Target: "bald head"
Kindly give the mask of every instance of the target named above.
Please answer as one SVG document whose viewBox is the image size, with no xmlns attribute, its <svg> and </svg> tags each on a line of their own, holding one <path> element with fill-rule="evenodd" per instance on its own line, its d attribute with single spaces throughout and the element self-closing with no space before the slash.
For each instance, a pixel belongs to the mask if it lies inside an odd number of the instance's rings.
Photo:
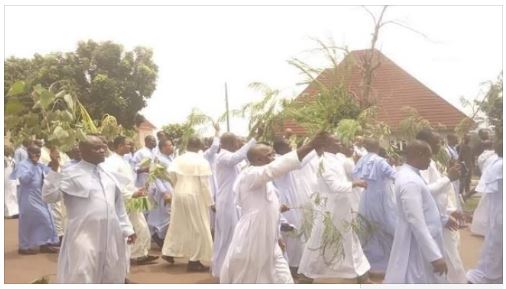
<svg viewBox="0 0 506 289">
<path fill-rule="evenodd" d="M 251 165 L 256 166 L 262 166 L 268 164 L 274 160 L 274 157 L 275 153 L 272 147 L 269 146 L 264 144 L 257 144 L 252 147 L 251 147 L 247 153 L 247 158 Z"/>
<path fill-rule="evenodd" d="M 84 140 L 80 141 L 79 145 L 79 149 L 81 153 L 81 156 L 83 160 L 93 164 L 99 164 L 105 160 L 105 155 L 107 148 L 107 146 L 102 139 L 98 136 L 91 135 L 87 135 Z"/>
<path fill-rule="evenodd" d="M 432 153 L 431 146 L 427 142 L 419 140 L 415 140 L 407 145 L 405 151 L 406 157 L 406 161 L 408 164 L 421 170 L 427 169 L 431 161 Z"/>
<path fill-rule="evenodd" d="M 229 151 L 234 152 L 238 149 L 237 145 L 238 141 L 238 139 L 236 135 L 232 133 L 228 132 L 222 135 L 220 139 L 220 144 L 221 148 L 225 149 Z"/>
</svg>

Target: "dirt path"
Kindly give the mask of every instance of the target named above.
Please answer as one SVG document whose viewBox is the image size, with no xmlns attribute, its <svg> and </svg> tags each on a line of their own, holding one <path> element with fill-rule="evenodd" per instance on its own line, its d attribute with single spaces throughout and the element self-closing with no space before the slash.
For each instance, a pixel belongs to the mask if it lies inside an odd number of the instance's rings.
<svg viewBox="0 0 506 289">
<path fill-rule="evenodd" d="M 5 283 L 29 283 L 45 275 L 56 274 L 57 254 L 18 255 L 17 251 L 18 237 L 18 220 L 5 220 L 4 241 L 5 239 L 4 256 L 4 276 Z M 132 267 L 128 278 L 137 283 L 218 283 L 209 273 L 186 273 L 186 260 L 176 260 L 176 265 L 171 265 L 160 259 L 156 264 Z M 475 236 L 471 235 L 468 229 L 464 229 L 461 233 L 461 255 L 466 269 L 470 268 L 476 264 L 483 239 Z M 350 283 L 349 280 L 326 279 L 316 280 L 316 283 Z M 151 254 L 160 255 L 159 251 L 153 250 Z M 50 280 L 54 281 L 54 276 L 50 276 Z M 158 248 L 154 243 L 152 248 Z"/>
</svg>

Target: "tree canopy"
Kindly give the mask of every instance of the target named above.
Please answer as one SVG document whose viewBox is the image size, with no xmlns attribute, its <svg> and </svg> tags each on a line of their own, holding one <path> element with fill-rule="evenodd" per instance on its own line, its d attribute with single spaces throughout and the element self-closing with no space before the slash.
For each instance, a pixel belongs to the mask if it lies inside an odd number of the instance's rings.
<svg viewBox="0 0 506 289">
<path fill-rule="evenodd" d="M 156 87 L 158 67 L 153 61 L 153 50 L 143 47 L 137 47 L 130 51 L 126 51 L 122 45 L 108 41 L 99 43 L 92 40 L 78 42 L 76 51 L 68 52 L 56 52 L 45 55 L 35 54 L 31 59 L 11 57 L 4 62 L 4 94 L 5 96 L 16 82 L 22 80 L 25 84 L 24 90 L 25 94 L 15 94 L 17 102 L 11 103 L 10 107 L 15 107 L 16 113 L 28 113 L 35 104 L 29 94 L 36 85 L 47 87 L 57 83 L 59 88 L 70 94 L 75 95 L 86 108 L 93 120 L 101 120 L 105 114 L 113 115 L 124 128 L 132 128 L 135 124 L 135 116 L 146 104 L 146 100 L 150 98 Z M 6 97 L 4 101 L 6 105 L 13 97 Z M 24 126 L 24 121 L 19 123 Z"/>
</svg>

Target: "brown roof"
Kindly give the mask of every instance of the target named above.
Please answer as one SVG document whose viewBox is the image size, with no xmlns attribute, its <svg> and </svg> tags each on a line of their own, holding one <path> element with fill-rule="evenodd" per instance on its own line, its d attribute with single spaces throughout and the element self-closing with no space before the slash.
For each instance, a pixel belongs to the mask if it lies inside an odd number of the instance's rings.
<svg viewBox="0 0 506 289">
<path fill-rule="evenodd" d="M 442 124 L 452 130 L 466 115 L 438 95 L 408 73 L 403 69 L 377 50 L 374 50 L 373 64 L 379 64 L 373 75 L 372 86 L 369 101 L 378 107 L 378 120 L 387 123 L 394 131 L 398 126 L 399 122 L 407 116 L 402 108 L 408 106 L 415 108 L 422 117 L 430 121 L 432 125 Z M 343 68 L 349 71 L 346 82 L 350 92 L 360 99 L 362 89 L 361 82 L 363 77 L 359 64 L 369 50 L 352 51 L 338 66 L 337 70 L 333 68 L 324 70 L 316 79 L 327 87 L 331 87 L 342 81 L 342 74 Z M 318 92 L 318 85 L 313 81 L 297 98 L 313 98 Z M 305 130 L 293 121 L 285 121 L 285 128 L 291 128 L 294 132 L 300 134 Z"/>
<path fill-rule="evenodd" d="M 156 129 L 156 126 L 155 126 L 150 122 L 146 119 L 144 119 L 144 121 L 140 124 L 138 128 L 141 129 L 141 128 L 144 129 L 149 129 L 147 130 L 154 129 L 152 130 Z"/>
</svg>

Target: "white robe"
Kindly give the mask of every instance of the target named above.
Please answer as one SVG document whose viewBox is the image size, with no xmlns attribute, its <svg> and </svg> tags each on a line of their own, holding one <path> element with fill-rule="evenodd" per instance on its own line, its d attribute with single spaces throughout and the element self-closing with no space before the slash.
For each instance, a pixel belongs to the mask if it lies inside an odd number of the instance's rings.
<svg viewBox="0 0 506 289">
<path fill-rule="evenodd" d="M 134 171 L 137 172 L 140 168 L 141 163 L 146 159 L 149 159 L 153 161 L 155 157 L 154 149 L 149 149 L 146 147 L 144 147 L 140 149 L 133 155 L 132 162 L 134 165 Z M 141 187 L 145 186 L 148 177 L 148 173 L 137 173 L 136 179 L 135 186 L 140 187 Z"/>
<path fill-rule="evenodd" d="M 457 211 L 457 203 L 458 201 L 457 194 L 449 178 L 442 175 L 438 169 L 435 162 L 432 160 L 427 170 L 420 171 L 421 176 L 422 176 L 427 184 L 432 195 L 437 204 L 440 214 L 443 226 L 448 222 L 449 215 L 453 212 Z M 444 226 L 443 228 L 444 252 L 445 260 L 447 264 L 448 270 L 447 278 L 450 283 L 467 283 L 464 267 L 460 255 L 459 247 L 460 245 L 460 235 L 459 231 L 452 231 Z"/>
<path fill-rule="evenodd" d="M 480 180 L 477 190 L 489 196 L 488 209 L 490 218 L 489 224 L 478 262 L 476 268 L 467 272 L 466 276 L 469 281 L 476 284 L 481 283 L 503 283 L 503 192 L 503 160 L 502 157 L 495 159 L 486 169 Z"/>
<path fill-rule="evenodd" d="M 102 165 L 104 169 L 113 174 L 116 178 L 123 194 L 123 200 L 126 202 L 131 199 L 133 195 L 138 189 L 134 184 L 135 180 L 134 173 L 129 163 L 121 156 L 114 152 L 112 152 Z M 137 241 L 133 244 L 128 246 L 127 255 L 128 259 L 134 259 L 148 255 L 148 252 L 151 246 L 151 235 L 143 212 L 130 212 L 128 215 L 130 221 L 137 236 Z"/>
<path fill-rule="evenodd" d="M 179 257 L 185 257 L 192 261 L 199 261 L 210 262 L 212 254 L 212 240 L 209 221 L 209 208 L 213 203 L 211 196 L 209 178 L 211 171 L 209 164 L 201 155 L 193 152 L 187 152 L 180 156 L 176 157 L 169 168 L 169 175 L 171 182 L 174 186 L 174 190 L 172 195 L 171 212 L 171 220 L 162 250 L 162 254 L 166 256 Z"/>
<path fill-rule="evenodd" d="M 277 178 L 272 182 L 279 193 L 278 197 L 281 204 L 285 204 L 290 208 L 294 208 L 282 213 L 283 220 L 282 222 L 286 223 L 292 226 L 296 229 L 300 229 L 303 218 L 303 211 L 297 208 L 301 207 L 310 200 L 309 199 L 305 192 L 297 189 L 297 187 L 295 171 L 290 171 L 285 174 Z M 286 243 L 286 254 L 290 267 L 298 267 L 302 256 L 302 252 L 304 247 L 304 243 L 302 239 L 297 237 L 290 233 L 281 232 L 283 239 Z"/>
<path fill-rule="evenodd" d="M 398 219 L 388 266 L 383 283 L 408 283 L 412 284 L 435 283 L 446 283 L 446 277 L 433 272 L 433 268 L 431 262 L 443 258 L 443 233 L 440 216 L 436 203 L 423 179 L 419 174 L 419 170 L 405 163 L 398 172 L 395 181 L 395 192 L 397 200 Z"/>
<path fill-rule="evenodd" d="M 49 170 L 42 192 L 44 201 L 52 203 L 63 199 L 67 211 L 68 223 L 58 259 L 57 283 L 124 283 L 127 269 L 127 264 L 125 255 L 126 237 L 132 235 L 134 232 L 124 208 L 123 200 L 119 185 L 113 176 L 102 168 L 82 160 L 80 163 L 63 170 L 60 174 Z"/>
<path fill-rule="evenodd" d="M 488 194 L 484 194 L 477 190 L 481 197 L 477 206 L 473 214 L 472 222 L 470 228 L 471 232 L 476 235 L 485 236 L 488 225 L 489 217 L 489 212 L 488 208 L 489 196 Z M 483 175 L 489 164 L 496 160 L 498 156 L 494 151 L 486 150 L 479 157 L 477 163 Z"/>
<path fill-rule="evenodd" d="M 3 161 L 5 161 L 4 170 L 4 208 L 6 217 L 10 217 L 19 214 L 19 209 L 17 197 L 17 181 L 10 178 L 14 167 L 14 162 L 12 158 L 8 157 Z"/>
<path fill-rule="evenodd" d="M 233 190 L 233 185 L 240 172 L 237 164 L 246 159 L 248 150 L 257 143 L 253 138 L 250 141 L 234 153 L 221 149 L 215 160 L 216 172 L 216 178 L 218 189 L 215 196 L 216 201 L 215 206 L 216 210 L 215 217 L 215 226 L 212 263 L 211 269 L 213 277 L 219 277 L 222 265 L 230 243 L 232 238 L 235 226 L 239 218 L 239 214 L 238 209 L 235 204 L 235 196 Z"/>
<path fill-rule="evenodd" d="M 351 182 L 353 180 L 352 173 L 355 166 L 355 164 L 352 158 L 349 158 L 345 156 L 345 155 L 341 153 L 336 153 L 337 157 L 342 161 L 343 165 L 347 178 L 347 180 Z M 352 189 L 352 193 L 350 196 L 350 200 L 352 209 L 354 212 L 358 212 L 361 196 L 363 189 L 359 187 L 357 187 Z"/>
<path fill-rule="evenodd" d="M 204 158 L 209 162 L 211 168 L 212 176 L 208 177 L 210 178 L 212 198 L 213 198 L 213 203 L 216 202 L 215 196 L 217 191 L 216 175 L 216 171 L 215 162 L 217 154 L 220 148 L 220 140 L 218 137 L 214 137 L 211 145 L 203 154 Z M 211 229 L 213 232 L 214 228 L 215 218 L 215 214 L 212 210 L 208 210 L 210 211 L 210 221 Z"/>
<path fill-rule="evenodd" d="M 317 187 L 315 191 L 320 193 L 322 199 L 327 199 L 326 202 L 321 202 L 318 209 L 323 212 L 327 212 L 331 214 L 333 224 L 340 231 L 342 238 L 342 243 L 344 256 L 327 265 L 325 260 L 330 260 L 334 252 L 329 252 L 323 257 L 321 250 L 315 249 L 321 247 L 321 241 L 324 231 L 323 217 L 321 213 L 315 213 L 316 217 L 312 230 L 311 235 L 304 249 L 298 272 L 310 278 L 356 278 L 365 274 L 371 268 L 364 254 L 357 235 L 349 226 L 352 221 L 353 216 L 351 206 L 350 196 L 352 193 L 352 183 L 348 181 L 344 169 L 343 164 L 335 154 L 325 153 L 320 158 L 317 173 Z"/>
<path fill-rule="evenodd" d="M 287 263 L 283 256 L 278 243 L 279 236 L 278 231 L 278 224 L 280 217 L 280 204 L 276 194 L 276 190 L 271 181 L 298 167 L 300 163 L 296 152 L 291 152 L 264 166 L 250 166 L 241 173 L 235 182 L 234 189 L 238 193 L 237 200 L 238 204 L 241 208 L 242 215 L 237 225 L 220 273 L 220 283 L 294 283 Z"/>
<path fill-rule="evenodd" d="M 66 211 L 64 206 L 62 202 L 58 202 L 52 203 L 49 205 L 53 219 L 56 232 L 59 237 L 63 237 L 66 224 Z M 42 164 L 48 165 L 51 160 L 50 155 L 50 151 L 47 147 L 43 146 L 41 149 L 41 156 L 39 160 Z M 59 160 L 60 170 L 67 166 L 71 164 L 71 160 L 68 155 L 62 152 L 59 152 L 60 159 Z"/>
</svg>

